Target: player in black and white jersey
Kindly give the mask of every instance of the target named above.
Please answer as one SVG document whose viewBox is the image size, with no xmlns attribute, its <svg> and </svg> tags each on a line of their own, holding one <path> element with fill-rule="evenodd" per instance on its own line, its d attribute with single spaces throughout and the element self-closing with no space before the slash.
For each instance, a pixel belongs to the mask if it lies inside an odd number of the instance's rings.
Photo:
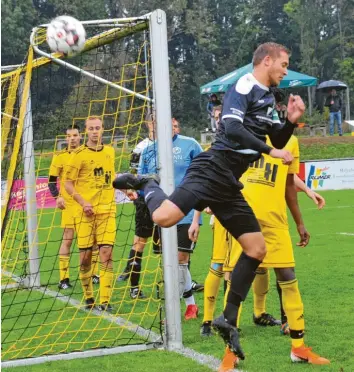
<svg viewBox="0 0 354 372">
<path fill-rule="evenodd" d="M 189 168 L 182 182 L 168 198 L 153 178 L 145 177 L 134 177 L 128 174 L 118 177 L 113 183 L 114 187 L 120 189 L 143 189 L 146 196 L 145 201 L 155 223 L 163 227 L 173 226 L 192 209 L 202 210 L 208 206 L 220 222 L 239 242 L 242 247 L 243 252 L 232 273 L 231 280 L 231 287 L 223 315 L 213 321 L 213 325 L 227 344 L 236 357 L 244 359 L 244 355 L 239 343 L 236 321 L 240 305 L 245 299 L 254 279 L 256 270 L 265 256 L 266 252 L 265 242 L 254 214 L 242 195 L 241 190 L 243 185 L 238 181 L 251 162 L 258 160 L 263 152 L 273 157 L 282 159 L 288 165 L 293 159 L 291 153 L 282 149 L 291 137 L 297 121 L 305 111 L 305 105 L 299 96 L 290 96 L 288 107 L 288 121 L 282 126 L 275 112 L 275 99 L 269 88 L 278 85 L 287 72 L 289 61 L 289 50 L 283 46 L 275 43 L 265 43 L 258 47 L 253 56 L 254 72 L 241 78 L 225 95 L 222 116 L 216 138 L 210 149 L 195 158 Z M 272 142 L 272 147 L 266 144 L 267 134 Z"/>
</svg>

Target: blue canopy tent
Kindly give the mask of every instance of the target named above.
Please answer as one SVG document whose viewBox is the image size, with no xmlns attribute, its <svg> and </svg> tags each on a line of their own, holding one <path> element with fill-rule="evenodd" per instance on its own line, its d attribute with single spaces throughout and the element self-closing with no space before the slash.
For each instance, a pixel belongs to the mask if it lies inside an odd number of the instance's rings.
<svg viewBox="0 0 354 372">
<path fill-rule="evenodd" d="M 200 87 L 200 93 L 202 94 L 221 93 L 227 91 L 229 87 L 235 83 L 239 78 L 253 70 L 253 65 L 254 64 L 250 63 L 213 81 L 206 84 Z M 309 87 L 317 85 L 317 78 L 304 74 L 290 70 L 288 70 L 288 75 L 284 77 L 279 86 L 279 88 L 288 88 Z M 311 95 L 308 91 L 310 114 L 312 106 L 311 101 Z"/>
</svg>

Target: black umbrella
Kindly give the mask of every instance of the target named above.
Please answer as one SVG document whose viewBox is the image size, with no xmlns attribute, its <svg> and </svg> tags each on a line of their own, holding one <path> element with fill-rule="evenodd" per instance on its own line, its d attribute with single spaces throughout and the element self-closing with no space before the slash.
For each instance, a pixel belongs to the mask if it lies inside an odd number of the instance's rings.
<svg viewBox="0 0 354 372">
<path fill-rule="evenodd" d="M 347 89 L 347 85 L 344 83 L 340 81 L 334 80 L 330 80 L 328 81 L 322 82 L 317 88 L 317 90 L 329 90 L 334 89 L 339 90 L 343 90 Z"/>
</svg>

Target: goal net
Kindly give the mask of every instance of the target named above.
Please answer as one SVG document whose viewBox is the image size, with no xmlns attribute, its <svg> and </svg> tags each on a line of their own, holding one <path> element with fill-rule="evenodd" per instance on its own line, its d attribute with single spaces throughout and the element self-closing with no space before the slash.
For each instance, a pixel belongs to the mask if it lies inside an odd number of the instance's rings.
<svg viewBox="0 0 354 372">
<path fill-rule="evenodd" d="M 145 297 L 132 298 L 130 279 L 134 268 L 127 273 L 126 280 L 119 280 L 127 265 L 134 238 L 135 208 L 121 192 L 115 192 L 116 214 L 116 227 L 112 258 L 113 274 L 109 295 L 112 312 L 102 311 L 95 307 L 87 310 L 80 272 L 80 255 L 76 233 L 73 240 L 68 258 L 64 260 L 60 248 L 63 242 L 62 213 L 48 187 L 50 169 L 54 157 L 66 151 L 68 128 L 80 127 L 81 145 L 86 144 L 85 122 L 88 117 L 99 117 L 104 124 L 103 145 L 114 149 L 116 174 L 131 171 L 131 154 L 137 144 L 148 136 L 146 121 L 151 113 L 159 114 L 155 94 L 156 88 L 152 72 L 153 49 L 151 45 L 151 15 L 138 18 L 83 22 L 88 36 L 83 53 L 70 58 L 49 52 L 45 42 L 45 26 L 34 29 L 31 38 L 31 45 L 23 65 L 11 70 L 2 69 L 1 83 L 2 101 L 2 185 L 2 248 L 1 252 L 2 302 L 2 366 L 15 365 L 19 360 L 28 365 L 31 358 L 97 350 L 99 355 L 107 348 L 117 348 L 117 352 L 143 350 L 163 344 L 164 305 L 162 255 L 153 252 L 153 238 L 149 239 L 144 250 L 139 285 Z M 99 255 L 92 262 L 90 279 L 103 273 Z M 102 278 L 100 283 L 93 282 L 93 298 L 99 303 Z M 67 288 L 57 287 L 64 277 L 71 285 Z M 63 192 L 59 177 L 58 181 L 59 195 Z M 170 118 L 170 107 L 167 112 Z"/>
</svg>

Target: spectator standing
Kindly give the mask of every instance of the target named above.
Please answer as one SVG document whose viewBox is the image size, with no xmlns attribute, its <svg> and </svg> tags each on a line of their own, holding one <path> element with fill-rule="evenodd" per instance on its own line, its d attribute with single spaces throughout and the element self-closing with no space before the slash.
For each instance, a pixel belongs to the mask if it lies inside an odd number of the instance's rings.
<svg viewBox="0 0 354 372">
<path fill-rule="evenodd" d="M 330 115 L 330 135 L 333 136 L 334 134 L 334 123 L 335 119 L 337 121 L 338 131 L 339 136 L 342 136 L 342 120 L 341 115 L 342 103 L 342 99 L 337 94 L 336 90 L 332 89 L 330 94 L 327 98 L 325 104 L 326 107 L 329 107 Z"/>
<path fill-rule="evenodd" d="M 213 112 L 214 107 L 219 106 L 221 105 L 221 101 L 217 98 L 216 94 L 211 94 L 207 105 L 208 118 L 210 119 L 211 127 L 212 131 L 215 132 L 216 132 L 216 125 L 214 117 Z"/>
</svg>

